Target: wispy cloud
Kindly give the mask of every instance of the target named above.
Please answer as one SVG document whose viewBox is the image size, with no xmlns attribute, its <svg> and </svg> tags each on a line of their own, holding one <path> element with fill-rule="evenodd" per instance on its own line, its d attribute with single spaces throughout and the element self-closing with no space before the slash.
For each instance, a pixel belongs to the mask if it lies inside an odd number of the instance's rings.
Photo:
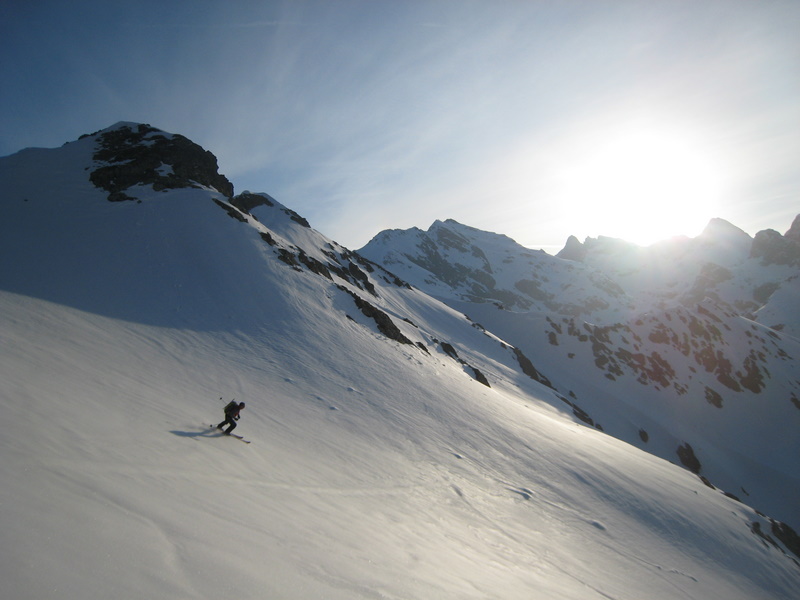
<svg viewBox="0 0 800 600">
<path fill-rule="evenodd" d="M 121 9 L 98 3 L 22 7 L 1 25 L 3 79 L 20 83 L 0 90 L 0 111 L 13 117 L 0 133 L 0 141 L 9 153 L 24 144 L 54 145 L 122 119 L 139 120 L 185 134 L 214 152 L 237 187 L 269 192 L 308 217 L 317 228 L 351 246 L 361 245 L 383 226 L 426 226 L 434 219 L 451 217 L 494 229 L 529 244 L 561 244 L 571 232 L 551 219 L 553 157 L 574 137 L 610 128 L 640 111 L 692 126 L 736 169 L 734 183 L 739 189 L 736 219 L 752 218 L 755 197 L 783 198 L 797 192 L 798 124 L 800 49 L 795 34 L 800 8 L 795 2 L 654 3 L 398 2 L 295 2 L 228 3 L 207 1 L 190 13 L 168 3 L 132 3 Z"/>
</svg>

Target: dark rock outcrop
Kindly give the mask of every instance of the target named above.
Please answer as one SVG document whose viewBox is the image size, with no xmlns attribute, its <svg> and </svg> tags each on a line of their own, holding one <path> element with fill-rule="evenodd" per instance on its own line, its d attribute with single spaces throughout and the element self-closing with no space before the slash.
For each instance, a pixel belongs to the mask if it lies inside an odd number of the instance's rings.
<svg viewBox="0 0 800 600">
<path fill-rule="evenodd" d="M 586 247 L 573 235 L 570 235 L 564 248 L 555 256 L 559 258 L 580 262 L 585 258 L 587 251 Z"/>
<path fill-rule="evenodd" d="M 413 342 L 404 335 L 388 315 L 383 311 L 365 300 L 344 286 L 337 285 L 338 288 L 352 297 L 356 305 L 365 316 L 374 320 L 379 331 L 388 338 L 403 344 L 413 344 Z"/>
<path fill-rule="evenodd" d="M 180 188 L 205 186 L 213 188 L 228 198 L 233 196 L 233 186 L 224 175 L 219 174 L 217 160 L 213 154 L 183 136 L 168 134 L 145 124 L 133 125 L 125 124 L 97 133 L 98 147 L 92 158 L 100 165 L 90 173 L 90 179 L 94 185 L 107 191 L 109 202 L 135 199 L 125 192 L 135 185 L 150 185 L 156 191 Z"/>
<path fill-rule="evenodd" d="M 677 454 L 682 464 L 693 473 L 698 474 L 700 473 L 702 467 L 700 462 L 696 456 L 692 447 L 689 443 L 686 443 L 677 449 Z"/>
</svg>

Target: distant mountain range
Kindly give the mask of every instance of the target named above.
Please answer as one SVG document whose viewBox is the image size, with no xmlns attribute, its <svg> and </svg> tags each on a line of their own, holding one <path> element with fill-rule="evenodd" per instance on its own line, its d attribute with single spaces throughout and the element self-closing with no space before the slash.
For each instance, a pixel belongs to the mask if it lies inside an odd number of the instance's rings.
<svg viewBox="0 0 800 600">
<path fill-rule="evenodd" d="M 572 236 L 557 257 L 522 247 L 509 238 L 450 221 L 436 221 L 426 232 L 419 229 L 383 231 L 358 252 L 420 289 L 458 309 L 525 353 L 550 385 L 587 423 L 656 455 L 682 464 L 710 483 L 799 524 L 800 472 L 796 459 L 800 454 L 800 217 L 788 232 L 760 231 L 754 238 L 722 219 L 713 219 L 699 237 L 674 239 L 643 248 L 614 238 L 587 239 L 583 244 Z"/>
</svg>

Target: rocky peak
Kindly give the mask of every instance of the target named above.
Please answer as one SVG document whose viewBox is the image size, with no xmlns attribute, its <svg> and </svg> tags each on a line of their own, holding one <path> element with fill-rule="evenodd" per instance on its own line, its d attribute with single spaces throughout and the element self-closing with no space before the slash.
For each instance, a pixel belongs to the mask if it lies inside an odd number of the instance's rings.
<svg viewBox="0 0 800 600">
<path fill-rule="evenodd" d="M 444 223 L 437 220 L 431 226 L 428 233 L 440 244 L 445 248 L 454 248 L 461 252 L 468 252 L 471 241 L 453 226 L 459 224 L 452 220 L 448 220 Z"/>
<path fill-rule="evenodd" d="M 712 218 L 709 222 L 699 237 L 705 240 L 731 240 L 735 241 L 744 240 L 751 240 L 750 236 L 744 231 L 738 227 L 723 219 L 719 218 Z"/>
<path fill-rule="evenodd" d="M 584 259 L 587 251 L 586 247 L 574 235 L 570 235 L 564 247 L 556 256 L 558 258 L 580 262 Z"/>
<path fill-rule="evenodd" d="M 784 237 L 789 240 L 796 244 L 800 245 L 800 214 L 795 217 L 795 218 L 789 230 L 785 233 Z"/>
<path fill-rule="evenodd" d="M 753 238 L 740 228 L 721 218 L 715 218 L 710 220 L 702 233 L 693 240 L 693 250 L 697 261 L 713 262 L 726 267 L 734 265 L 746 259 L 750 255 Z"/>
<path fill-rule="evenodd" d="M 749 257 L 761 259 L 762 264 L 793 265 L 800 265 L 800 214 L 794 221 L 788 232 L 783 236 L 775 230 L 769 229 L 758 232 L 754 239 Z"/>
<path fill-rule="evenodd" d="M 135 185 L 151 185 L 155 191 L 169 189 L 206 186 L 213 188 L 228 198 L 233 195 L 233 186 L 224 175 L 219 174 L 217 160 L 213 154 L 181 135 L 167 133 L 147 125 L 123 122 L 91 135 L 97 139 L 97 148 L 93 156 L 96 167 L 89 176 L 94 185 L 107 191 L 109 201 L 122 201 L 135 199 L 125 192 Z"/>
</svg>

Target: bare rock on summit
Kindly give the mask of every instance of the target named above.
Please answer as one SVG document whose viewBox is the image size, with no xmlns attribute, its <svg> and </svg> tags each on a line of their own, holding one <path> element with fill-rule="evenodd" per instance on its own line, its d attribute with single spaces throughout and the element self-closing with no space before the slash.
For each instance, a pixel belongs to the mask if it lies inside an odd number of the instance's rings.
<svg viewBox="0 0 800 600">
<path fill-rule="evenodd" d="M 570 235 L 564 247 L 556 256 L 558 258 L 575 261 L 579 262 L 583 260 L 586 254 L 587 250 L 585 246 L 574 235 Z"/>
<path fill-rule="evenodd" d="M 772 229 L 767 229 L 757 233 L 754 239 L 750 254 L 751 258 L 760 258 L 763 264 L 791 265 L 800 264 L 800 243 L 796 242 Z"/>
<path fill-rule="evenodd" d="M 179 188 L 207 186 L 215 189 L 228 198 L 233 195 L 233 186 L 224 175 L 219 174 L 217 160 L 213 154 L 181 135 L 166 133 L 145 124 L 120 123 L 108 129 L 92 134 L 97 137 L 98 147 L 93 157 L 96 162 L 102 164 L 92 172 L 90 178 L 94 185 L 109 192 L 108 201 L 134 200 L 125 191 L 136 185 L 151 185 L 155 191 Z"/>
<path fill-rule="evenodd" d="M 800 213 L 795 218 L 789 230 L 785 233 L 784 237 L 789 240 L 798 245 L 800 245 Z"/>
</svg>

